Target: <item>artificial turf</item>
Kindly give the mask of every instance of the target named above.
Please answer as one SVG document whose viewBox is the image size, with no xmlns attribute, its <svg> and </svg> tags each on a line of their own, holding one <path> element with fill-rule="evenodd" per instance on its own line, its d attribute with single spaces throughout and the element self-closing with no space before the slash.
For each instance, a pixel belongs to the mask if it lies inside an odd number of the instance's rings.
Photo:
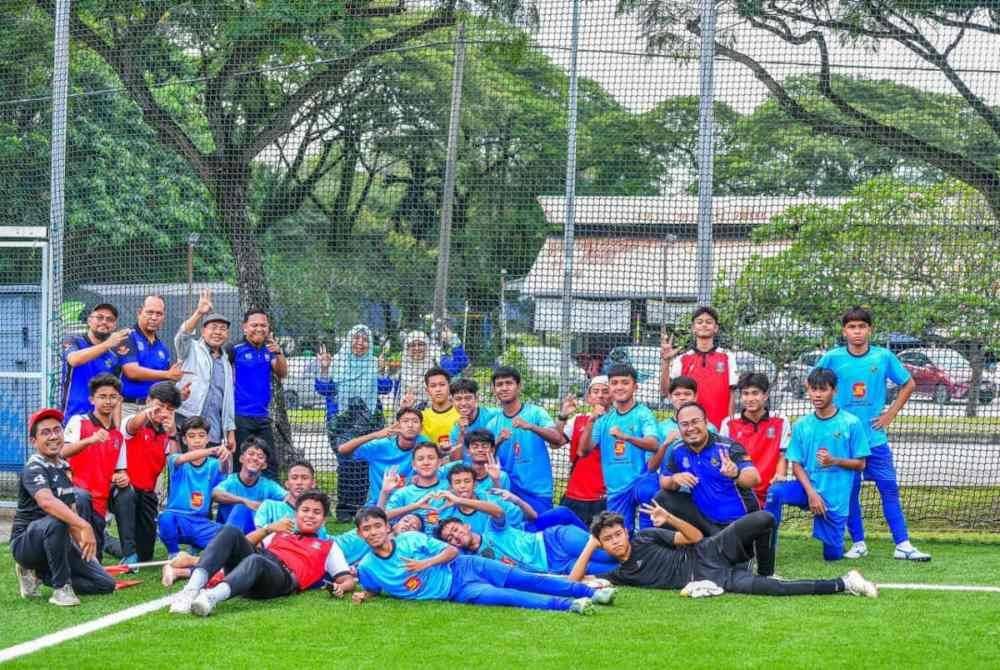
<svg viewBox="0 0 1000 670">
<path fill-rule="evenodd" d="M 730 595 L 704 600 L 684 600 L 676 592 L 623 589 L 614 605 L 589 618 L 560 613 L 381 599 L 359 606 L 315 592 L 267 602 L 237 599 L 224 603 L 210 619 L 172 615 L 163 610 L 14 661 L 9 667 L 81 668 L 324 667 L 377 668 L 515 668 L 610 667 L 633 669 L 682 665 L 688 668 L 755 667 L 1000 667 L 1000 594 L 884 590 L 877 601 L 847 596 L 776 598 Z M 935 555 L 931 563 L 917 564 L 891 560 L 891 543 L 882 539 L 871 542 L 872 555 L 857 562 L 824 563 L 818 543 L 799 536 L 782 536 L 777 569 L 785 578 L 837 576 L 855 565 L 876 582 L 916 582 L 1000 585 L 1000 544 L 923 540 L 918 545 Z M 144 584 L 108 596 L 85 597 L 81 607 L 64 609 L 18 597 L 9 550 L 5 544 L 0 549 L 2 615 L 0 649 L 164 595 L 156 571 L 143 572 Z"/>
</svg>

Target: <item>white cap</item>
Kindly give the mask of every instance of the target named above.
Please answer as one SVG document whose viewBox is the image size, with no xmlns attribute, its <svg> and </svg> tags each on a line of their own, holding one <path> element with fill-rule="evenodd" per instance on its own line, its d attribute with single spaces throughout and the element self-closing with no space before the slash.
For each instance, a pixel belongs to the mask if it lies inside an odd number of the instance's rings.
<svg viewBox="0 0 1000 670">
<path fill-rule="evenodd" d="M 587 387 L 588 391 L 596 385 L 600 385 L 609 386 L 609 379 L 607 375 L 597 375 L 591 378 Z"/>
</svg>

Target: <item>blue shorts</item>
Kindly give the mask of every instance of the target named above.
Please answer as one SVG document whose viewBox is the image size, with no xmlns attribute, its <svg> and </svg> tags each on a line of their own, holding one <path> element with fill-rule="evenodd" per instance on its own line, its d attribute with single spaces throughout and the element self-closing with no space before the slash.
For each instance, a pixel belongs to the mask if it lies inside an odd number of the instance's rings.
<svg viewBox="0 0 1000 670">
<path fill-rule="evenodd" d="M 888 443 L 871 447 L 871 453 L 866 459 L 866 463 L 863 473 L 863 479 L 869 481 L 897 481 L 897 475 L 893 460 L 893 455 Z"/>
<path fill-rule="evenodd" d="M 808 498 L 804 489 L 798 481 L 783 481 L 770 486 L 767 506 L 767 511 L 771 512 L 780 523 L 782 514 L 780 505 L 790 505 L 808 511 L 809 507 Z M 828 510 L 825 516 L 814 516 L 812 536 L 826 546 L 842 548 L 847 521 L 847 516 L 832 512 Z"/>
<path fill-rule="evenodd" d="M 563 525 L 550 527 L 542 531 L 548 567 L 548 572 L 558 574 L 569 574 L 578 558 L 587 544 L 590 536 L 588 532 L 574 525 Z M 618 563 L 602 549 L 597 549 L 589 561 L 585 574 L 603 574 L 611 571 L 618 567 Z"/>
</svg>

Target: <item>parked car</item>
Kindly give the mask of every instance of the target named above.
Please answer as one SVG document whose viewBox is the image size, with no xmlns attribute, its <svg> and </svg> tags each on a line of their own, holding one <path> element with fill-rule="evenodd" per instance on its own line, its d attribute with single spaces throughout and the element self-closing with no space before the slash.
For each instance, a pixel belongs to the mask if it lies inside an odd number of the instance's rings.
<svg viewBox="0 0 1000 670">
<path fill-rule="evenodd" d="M 285 402 L 287 409 L 325 408 L 325 399 L 314 391 L 314 381 L 318 372 L 318 364 L 314 356 L 293 356 L 288 358 L 289 371 L 283 385 Z"/>
<path fill-rule="evenodd" d="M 546 346 L 521 346 L 516 349 L 524 359 L 527 369 L 521 372 L 528 372 L 544 391 L 544 395 L 555 397 L 558 393 L 561 371 L 561 351 L 558 347 Z M 580 393 L 586 386 L 587 378 L 585 372 L 571 359 L 570 371 L 570 384 L 576 393 Z"/>
<path fill-rule="evenodd" d="M 935 403 L 944 404 L 953 399 L 962 399 L 968 397 L 972 375 L 971 365 L 961 353 L 953 349 L 942 348 L 919 348 L 902 351 L 899 355 L 899 359 L 911 374 L 916 384 L 914 394 L 931 398 Z M 989 379 L 983 378 L 980 385 L 979 396 L 979 404 L 990 404 L 996 396 L 996 388 Z M 898 389 L 892 388 L 889 397 L 894 397 Z"/>
<path fill-rule="evenodd" d="M 818 361 L 826 351 L 820 350 L 814 350 L 803 353 L 793 361 L 786 366 L 786 378 L 785 389 L 789 392 L 796 398 L 800 399 L 805 398 L 806 394 L 805 383 L 806 379 Z"/>
</svg>

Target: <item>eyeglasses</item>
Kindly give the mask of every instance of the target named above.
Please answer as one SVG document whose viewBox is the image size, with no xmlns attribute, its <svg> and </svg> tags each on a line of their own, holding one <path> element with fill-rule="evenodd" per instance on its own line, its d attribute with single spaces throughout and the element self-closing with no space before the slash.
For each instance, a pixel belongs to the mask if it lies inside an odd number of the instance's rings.
<svg viewBox="0 0 1000 670">
<path fill-rule="evenodd" d="M 681 422 L 678 423 L 679 429 L 683 430 L 705 424 L 705 418 L 697 418 L 689 421 Z"/>
<path fill-rule="evenodd" d="M 60 425 L 55 427 L 46 429 L 40 429 L 36 431 L 36 435 L 45 438 L 61 435 L 63 434 L 63 429 Z"/>
</svg>

